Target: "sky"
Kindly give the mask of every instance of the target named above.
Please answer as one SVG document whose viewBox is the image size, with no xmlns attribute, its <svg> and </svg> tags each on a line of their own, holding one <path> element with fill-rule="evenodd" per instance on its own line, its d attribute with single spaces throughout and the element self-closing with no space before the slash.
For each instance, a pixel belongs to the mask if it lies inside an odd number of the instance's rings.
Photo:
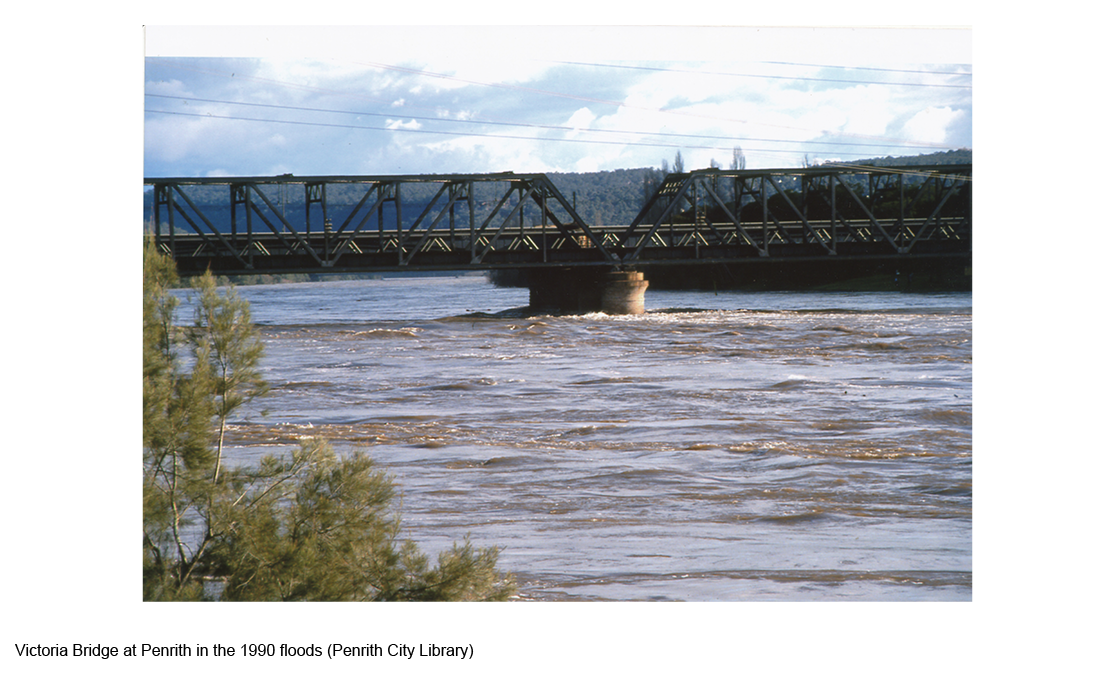
<svg viewBox="0 0 1115 673">
<path fill-rule="evenodd" d="M 145 36 L 143 160 L 144 176 L 386 175 L 432 173 L 583 172 L 673 165 L 679 152 L 686 169 L 732 166 L 734 148 L 740 148 L 749 168 L 797 167 L 806 163 L 921 154 L 972 147 L 972 42 L 970 29 L 511 26 L 370 26 L 357 28 L 231 28 L 147 27 Z"/>
</svg>

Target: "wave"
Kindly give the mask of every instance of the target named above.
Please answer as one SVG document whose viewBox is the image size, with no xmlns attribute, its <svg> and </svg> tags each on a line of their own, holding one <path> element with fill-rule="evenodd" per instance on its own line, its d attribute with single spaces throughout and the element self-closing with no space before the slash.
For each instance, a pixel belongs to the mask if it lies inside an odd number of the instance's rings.
<svg viewBox="0 0 1115 673">
<path fill-rule="evenodd" d="M 952 486 L 945 486 L 923 487 L 918 489 L 918 491 L 926 494 L 947 497 L 971 498 L 973 495 L 972 483 L 963 483 Z"/>
<path fill-rule="evenodd" d="M 485 389 L 499 384 L 496 380 L 488 378 L 458 381 L 440 384 L 421 386 L 413 389 L 417 391 L 472 391 Z"/>
<path fill-rule="evenodd" d="M 754 519 L 755 522 L 760 522 L 771 523 L 779 525 L 795 525 L 805 523 L 809 523 L 829 518 L 829 514 L 817 511 L 810 511 L 808 512 L 780 515 L 775 515 L 761 516 Z"/>
<path fill-rule="evenodd" d="M 920 418 L 927 421 L 949 425 L 968 427 L 972 426 L 972 412 L 965 410 L 935 409 L 923 411 L 919 416 Z"/>
<path fill-rule="evenodd" d="M 533 310 L 528 306 L 510 308 L 495 312 L 490 312 L 476 311 L 458 315 L 435 319 L 433 322 L 444 323 L 449 323 L 468 322 L 480 320 L 528 319 L 537 315 L 537 311 Z"/>
<path fill-rule="evenodd" d="M 663 308 L 647 311 L 647 314 L 652 315 L 687 314 L 725 313 L 722 309 L 714 309 L 682 307 L 676 308 Z"/>
<path fill-rule="evenodd" d="M 817 332 L 833 332 L 845 334 L 858 335 L 864 334 L 863 330 L 858 330 L 839 325 L 819 325 L 811 328 L 810 331 Z"/>
<path fill-rule="evenodd" d="M 413 327 L 405 327 L 397 329 L 375 328 L 361 331 L 353 332 L 351 336 L 355 337 L 368 339 L 381 338 L 395 338 L 399 337 L 418 338 L 419 333 L 423 331 L 421 328 Z"/>
<path fill-rule="evenodd" d="M 539 461 L 535 458 L 530 456 L 521 455 L 513 456 L 497 456 L 482 460 L 475 460 L 457 461 L 451 465 L 458 467 L 479 468 L 495 468 L 500 469 L 508 467 L 536 465 Z"/>
<path fill-rule="evenodd" d="M 310 389 L 320 389 L 331 388 L 337 385 L 333 382 L 323 381 L 296 381 L 294 382 L 285 382 L 272 386 L 271 390 L 287 390 Z"/>
<path fill-rule="evenodd" d="M 791 376 L 789 379 L 770 385 L 768 389 L 779 390 L 784 390 L 802 388 L 816 383 L 815 381 L 802 377 L 795 377 Z"/>
</svg>

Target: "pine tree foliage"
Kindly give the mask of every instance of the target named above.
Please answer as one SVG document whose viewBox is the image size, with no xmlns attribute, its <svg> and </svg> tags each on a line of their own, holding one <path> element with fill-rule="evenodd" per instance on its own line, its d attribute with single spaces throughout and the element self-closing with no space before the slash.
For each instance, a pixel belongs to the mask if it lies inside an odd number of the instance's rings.
<svg viewBox="0 0 1115 673">
<path fill-rule="evenodd" d="M 226 600 L 392 601 L 405 600 L 505 600 L 515 591 L 512 583 L 495 569 L 497 549 L 474 550 L 468 541 L 440 555 L 437 567 L 431 569 L 426 558 L 410 540 L 397 544 L 401 521 L 389 512 L 396 498 L 393 483 L 386 473 L 374 469 L 371 459 L 361 453 L 339 458 L 324 441 L 309 440 L 284 463 L 265 464 L 261 469 L 273 475 L 301 473 L 276 489 L 262 479 L 245 491 L 247 517 L 225 536 L 216 554 L 225 565 L 227 576 Z"/>
<path fill-rule="evenodd" d="M 215 483 L 219 477 L 227 421 L 232 412 L 248 401 L 267 392 L 268 387 L 257 369 L 263 354 L 263 345 L 251 321 L 249 303 L 239 297 L 234 288 L 229 288 L 222 297 L 212 274 L 206 274 L 195 279 L 192 285 L 199 295 L 193 328 L 188 335 L 198 369 L 212 385 L 215 407 L 214 412 L 218 419 L 217 452 L 213 478 Z"/>
<path fill-rule="evenodd" d="M 199 304 L 192 327 L 175 328 L 176 301 L 169 291 L 177 281 L 173 263 L 147 241 L 144 254 L 143 453 L 143 582 L 145 600 L 199 600 L 218 595 L 222 600 L 319 601 L 366 600 L 506 600 L 516 591 L 511 579 L 496 569 L 497 548 L 474 549 L 468 539 L 440 555 L 434 567 L 411 540 L 400 540 L 400 521 L 391 511 L 397 500 L 392 479 L 361 452 L 339 458 L 324 440 L 310 440 L 284 456 L 267 456 L 251 468 L 222 466 L 225 429 L 230 413 L 267 390 L 258 368 L 264 348 L 250 320 L 249 306 L 232 291 L 221 293 L 210 276 L 195 282 Z"/>
<path fill-rule="evenodd" d="M 144 577 L 145 597 L 155 599 L 198 598 L 201 587 L 191 576 L 204 548 L 191 533 L 198 521 L 205 519 L 211 490 L 210 478 L 215 464 L 215 455 L 209 448 L 211 438 L 213 407 L 209 381 L 203 371 L 181 374 L 178 352 L 180 336 L 173 322 L 176 300 L 167 292 L 176 280 L 173 263 L 155 251 L 152 243 L 147 242 L 144 257 L 144 306 L 143 409 L 144 469 L 143 491 L 144 531 Z"/>
</svg>

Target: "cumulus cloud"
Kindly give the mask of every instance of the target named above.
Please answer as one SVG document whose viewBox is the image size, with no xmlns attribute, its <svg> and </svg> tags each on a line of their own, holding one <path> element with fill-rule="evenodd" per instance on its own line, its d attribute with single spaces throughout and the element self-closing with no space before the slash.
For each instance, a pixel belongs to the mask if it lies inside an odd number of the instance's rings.
<svg viewBox="0 0 1115 673">
<path fill-rule="evenodd" d="M 596 172 L 600 170 L 600 162 L 594 156 L 587 156 L 578 160 L 574 166 L 574 172 L 586 173 L 591 172 Z"/>
<path fill-rule="evenodd" d="M 572 138 L 578 136 L 580 131 L 591 127 L 596 117 L 587 107 L 581 107 L 565 122 L 564 126 L 570 127 L 574 130 L 567 133 L 566 137 Z"/>
<path fill-rule="evenodd" d="M 145 84 L 145 92 L 150 94 L 178 96 L 189 95 L 190 91 L 182 81 L 177 79 L 161 80 L 147 81 Z"/>
<path fill-rule="evenodd" d="M 145 125 L 145 171 L 150 175 L 199 175 L 221 166 L 240 174 L 263 174 L 279 161 L 290 162 L 296 175 L 306 166 L 324 166 L 328 172 L 360 173 L 373 156 L 377 174 L 401 169 L 407 172 L 581 171 L 658 166 L 681 151 L 688 166 L 729 165 L 735 145 L 742 148 L 751 168 L 797 166 L 802 156 L 862 158 L 948 149 L 950 142 L 971 146 L 971 89 L 922 85 L 943 80 L 885 71 L 813 66 L 792 61 L 803 56 L 714 49 L 701 30 L 629 29 L 621 37 L 596 28 L 589 48 L 548 28 L 470 28 L 423 27 L 421 41 L 405 29 L 382 31 L 369 40 L 368 29 L 350 31 L 360 48 L 332 59 L 148 59 L 146 92 L 185 99 L 148 97 Z M 617 37 L 635 38 L 631 43 L 659 48 L 596 54 L 594 47 L 623 43 Z M 685 32 L 685 60 L 671 61 L 667 39 Z M 708 33 L 747 46 L 762 34 L 738 35 L 728 29 Z M 214 116 L 170 115 L 171 110 Z M 567 126 L 564 132 L 543 127 Z"/>
<path fill-rule="evenodd" d="M 393 120 L 389 119 L 386 124 L 386 128 L 392 130 L 397 130 L 401 129 L 410 130 L 418 130 L 422 128 L 422 126 L 417 120 L 411 119 L 410 121 L 398 120 Z"/>
<path fill-rule="evenodd" d="M 905 123 L 902 129 L 902 136 L 910 140 L 920 142 L 941 143 L 945 141 L 948 135 L 948 127 L 963 113 L 950 107 L 936 107 L 927 109 L 917 113 Z"/>
</svg>

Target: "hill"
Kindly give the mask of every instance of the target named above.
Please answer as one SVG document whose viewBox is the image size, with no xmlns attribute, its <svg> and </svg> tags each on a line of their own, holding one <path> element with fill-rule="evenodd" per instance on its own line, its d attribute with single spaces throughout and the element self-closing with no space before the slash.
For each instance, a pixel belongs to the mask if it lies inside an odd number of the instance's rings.
<svg viewBox="0 0 1115 673">
<path fill-rule="evenodd" d="M 869 165 L 882 167 L 895 166 L 951 165 L 958 164 L 972 164 L 972 149 L 962 149 L 912 156 L 908 156 L 877 158 L 844 163 L 852 165 Z"/>
</svg>

